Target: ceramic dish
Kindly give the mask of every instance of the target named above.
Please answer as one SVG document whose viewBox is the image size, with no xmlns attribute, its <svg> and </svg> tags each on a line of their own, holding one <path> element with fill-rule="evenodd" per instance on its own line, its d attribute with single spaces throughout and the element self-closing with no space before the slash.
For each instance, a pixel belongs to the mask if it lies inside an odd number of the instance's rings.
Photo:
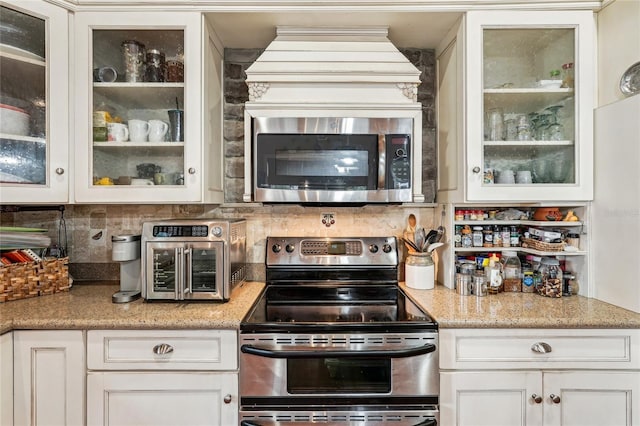
<svg viewBox="0 0 640 426">
<path fill-rule="evenodd" d="M 29 121 L 30 117 L 27 112 L 19 108 L 4 104 L 0 104 L 0 133 L 21 136 L 27 136 L 29 133 Z"/>
<path fill-rule="evenodd" d="M 627 69 L 627 70 L 623 75 L 620 81 L 620 89 L 623 94 L 627 96 L 635 95 L 640 92 L 640 62 L 637 62 Z"/>
</svg>

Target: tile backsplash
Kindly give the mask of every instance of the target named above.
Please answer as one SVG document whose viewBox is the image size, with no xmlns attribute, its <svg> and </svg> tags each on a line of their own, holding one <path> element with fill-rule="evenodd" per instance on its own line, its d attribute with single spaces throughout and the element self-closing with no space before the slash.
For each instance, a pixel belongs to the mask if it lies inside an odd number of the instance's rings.
<svg viewBox="0 0 640 426">
<path fill-rule="evenodd" d="M 441 225 L 440 219 L 435 217 L 435 208 L 430 206 L 390 205 L 368 205 L 360 207 L 307 207 L 296 205 L 212 205 L 66 205 L 62 222 L 60 212 L 33 212 L 1 213 L 0 220 L 1 226 L 22 226 L 47 228 L 53 243 L 65 246 L 64 227 L 61 222 L 66 226 L 66 244 L 71 264 L 102 264 L 108 272 L 111 262 L 111 236 L 123 234 L 140 234 L 143 222 L 151 220 L 178 218 L 245 218 L 247 222 L 247 262 L 254 265 L 258 271 L 264 263 L 265 240 L 268 235 L 337 237 L 362 236 L 401 236 L 407 224 L 408 215 L 412 213 L 417 217 L 418 224 L 428 229 Z M 324 213 L 332 213 L 336 223 L 328 227 L 321 223 Z M 89 274 L 99 275 L 104 272 L 94 266 L 86 269 Z M 82 279 L 104 279 L 100 276 L 76 277 Z"/>
</svg>

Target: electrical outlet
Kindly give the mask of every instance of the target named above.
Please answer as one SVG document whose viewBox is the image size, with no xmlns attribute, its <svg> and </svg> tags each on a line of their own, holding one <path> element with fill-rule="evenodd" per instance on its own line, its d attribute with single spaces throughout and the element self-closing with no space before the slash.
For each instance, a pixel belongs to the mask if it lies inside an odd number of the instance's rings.
<svg viewBox="0 0 640 426">
<path fill-rule="evenodd" d="M 321 223 L 327 227 L 329 227 L 335 224 L 336 222 L 336 214 L 333 212 L 329 213 L 321 213 Z"/>
</svg>

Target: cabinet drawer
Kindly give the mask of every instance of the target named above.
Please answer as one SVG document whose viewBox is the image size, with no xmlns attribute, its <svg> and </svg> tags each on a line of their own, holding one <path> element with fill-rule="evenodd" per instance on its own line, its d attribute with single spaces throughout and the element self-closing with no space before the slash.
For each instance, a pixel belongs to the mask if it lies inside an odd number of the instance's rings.
<svg viewBox="0 0 640 426">
<path fill-rule="evenodd" d="M 91 330 L 87 334 L 87 364 L 89 369 L 97 370 L 237 370 L 237 332 L 232 330 Z"/>
<path fill-rule="evenodd" d="M 635 369 L 640 368 L 640 330 L 616 329 L 583 330 L 569 329 L 559 330 L 537 329 L 440 329 L 440 365 L 442 369 L 488 369 L 553 368 Z"/>
</svg>

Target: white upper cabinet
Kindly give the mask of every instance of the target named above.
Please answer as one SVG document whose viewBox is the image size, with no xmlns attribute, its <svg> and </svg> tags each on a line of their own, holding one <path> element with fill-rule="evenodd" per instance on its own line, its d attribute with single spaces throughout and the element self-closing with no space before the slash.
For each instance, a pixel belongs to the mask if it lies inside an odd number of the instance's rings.
<svg viewBox="0 0 640 426">
<path fill-rule="evenodd" d="M 69 69 L 68 40 L 69 16 L 65 9 L 40 0 L 6 0 L 0 4 L 0 199 L 3 204 L 18 203 L 68 203 L 70 175 L 68 155 L 70 146 L 69 117 Z"/>
<path fill-rule="evenodd" d="M 457 158 L 463 169 L 457 174 L 447 169 L 445 176 L 441 175 L 440 186 L 443 195 L 455 188 L 450 181 L 459 177 L 464 186 L 463 197 L 457 201 L 585 201 L 593 199 L 593 135 L 592 114 L 594 99 L 594 17 L 590 11 L 550 12 L 522 11 L 467 12 L 464 26 L 455 43 L 455 49 L 463 49 L 464 55 L 451 62 L 451 54 L 445 50 L 439 59 L 440 73 L 445 76 L 448 67 L 455 65 L 462 76 L 462 85 L 453 78 L 440 83 L 442 88 L 460 87 L 459 98 L 465 109 L 461 112 L 440 100 L 440 117 L 451 125 L 451 112 L 465 123 L 456 142 L 462 144 Z M 440 165 L 448 155 L 456 158 L 451 147 L 443 148 L 446 141 L 440 140 Z"/>
<path fill-rule="evenodd" d="M 221 201 L 222 190 L 218 179 L 210 179 L 208 172 L 220 174 L 220 152 L 210 147 L 211 143 L 221 144 L 220 117 L 207 117 L 207 131 L 203 130 L 203 104 L 221 115 L 221 108 L 210 107 L 212 94 L 203 94 L 203 88 L 216 89 L 220 98 L 219 67 L 223 56 L 212 57 L 211 39 L 200 13 L 138 12 L 82 12 L 75 15 L 75 60 L 76 108 L 75 112 L 76 156 L 75 198 L 77 202 L 168 203 Z M 205 78 L 214 80 L 215 84 L 203 84 Z M 210 198 L 213 190 L 221 200 Z M 205 153 L 217 158 L 206 158 Z"/>
</svg>

